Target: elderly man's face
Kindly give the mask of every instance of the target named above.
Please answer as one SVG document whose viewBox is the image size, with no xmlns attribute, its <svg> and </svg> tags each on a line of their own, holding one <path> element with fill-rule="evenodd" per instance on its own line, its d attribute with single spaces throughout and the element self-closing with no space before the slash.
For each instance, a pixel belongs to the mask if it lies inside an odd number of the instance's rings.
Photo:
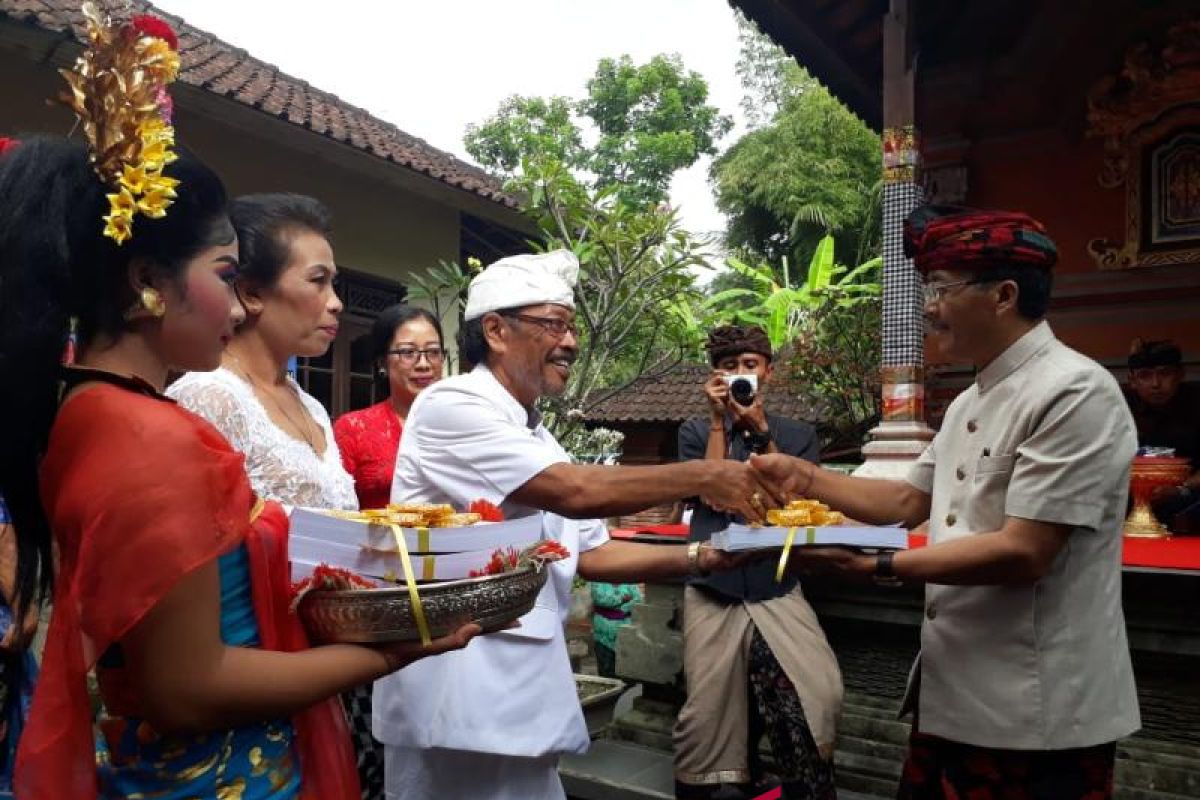
<svg viewBox="0 0 1200 800">
<path fill-rule="evenodd" d="M 1161 406 L 1170 402 L 1177 393 L 1184 376 L 1183 367 L 1176 365 L 1168 365 L 1133 369 L 1130 371 L 1129 386 L 1141 400 L 1151 406 Z"/>
<path fill-rule="evenodd" d="M 504 370 L 522 384 L 522 390 L 533 397 L 561 395 L 565 390 L 571 367 L 578 354 L 578 344 L 574 321 L 574 312 L 563 306 L 552 304 L 544 304 L 505 311 L 500 313 L 513 330 L 512 345 L 504 355 Z"/>
</svg>

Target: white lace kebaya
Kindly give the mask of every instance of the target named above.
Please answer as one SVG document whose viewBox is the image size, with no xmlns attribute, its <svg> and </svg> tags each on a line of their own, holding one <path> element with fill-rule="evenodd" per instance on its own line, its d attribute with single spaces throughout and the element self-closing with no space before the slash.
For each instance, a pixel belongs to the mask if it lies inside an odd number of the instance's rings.
<svg viewBox="0 0 1200 800">
<path fill-rule="evenodd" d="M 353 479 L 344 469 L 327 413 L 317 400 L 306 393 L 289 376 L 288 381 L 323 432 L 326 445 L 324 453 L 319 456 L 309 444 L 290 435 L 275 424 L 247 381 L 222 366 L 211 372 L 194 372 L 186 374 L 170 386 L 166 393 L 184 407 L 209 421 L 227 438 L 232 446 L 246 456 L 246 469 L 253 489 L 259 496 L 291 505 L 350 510 L 358 509 Z"/>
</svg>

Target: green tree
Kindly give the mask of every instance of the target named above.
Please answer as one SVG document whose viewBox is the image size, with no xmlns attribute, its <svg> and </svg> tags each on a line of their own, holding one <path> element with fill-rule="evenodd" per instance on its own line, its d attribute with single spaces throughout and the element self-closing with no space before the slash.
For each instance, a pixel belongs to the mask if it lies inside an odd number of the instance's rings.
<svg viewBox="0 0 1200 800">
<path fill-rule="evenodd" d="M 504 101 L 496 113 L 480 124 L 468 126 L 464 140 L 468 151 L 482 166 L 506 178 L 519 178 L 523 163 L 538 167 L 554 162 L 566 166 L 588 189 L 612 188 L 624 200 L 637 205 L 656 204 L 666 199 L 672 174 L 695 163 L 699 157 L 716 153 L 715 142 L 731 128 L 731 121 L 708 103 L 708 87 L 702 76 L 686 69 L 677 55 L 657 55 L 644 65 L 635 65 L 629 56 L 602 59 L 586 87 L 586 96 L 576 100 L 561 97 L 545 98 L 513 96 Z M 585 119 L 597 133 L 595 141 L 585 144 L 581 130 Z"/>
<path fill-rule="evenodd" d="M 851 254 L 857 264 L 879 253 L 880 138 L 828 93 L 819 83 L 748 24 L 742 25 L 742 49 L 738 70 L 747 93 L 745 103 L 774 113 L 756 129 L 749 132 L 716 159 L 710 171 L 718 206 L 728 217 L 726 245 L 754 259 L 781 265 L 785 256 L 796 264 L 807 264 L 819 241 L 828 233 L 833 233 L 838 252 Z"/>
<path fill-rule="evenodd" d="M 715 141 L 729 131 L 733 122 L 707 103 L 708 85 L 700 74 L 685 69 L 678 55 L 656 55 L 648 64 L 636 66 L 627 55 L 617 59 L 601 59 L 593 78 L 587 83 L 588 95 L 577 106 L 594 124 L 600 133 L 588 168 L 597 175 L 597 187 L 616 186 L 623 197 L 636 203 L 659 202 L 666 199 L 672 174 L 693 164 L 700 156 L 716 154 Z"/>
<path fill-rule="evenodd" d="M 464 139 L 467 151 L 476 161 L 506 179 L 514 178 L 522 161 L 536 154 L 538 159 L 554 160 L 575 168 L 586 168 L 589 156 L 583 145 L 581 132 L 573 117 L 574 102 L 564 97 L 539 98 L 514 95 L 506 99 L 494 115 L 482 123 L 468 125 Z"/>
</svg>

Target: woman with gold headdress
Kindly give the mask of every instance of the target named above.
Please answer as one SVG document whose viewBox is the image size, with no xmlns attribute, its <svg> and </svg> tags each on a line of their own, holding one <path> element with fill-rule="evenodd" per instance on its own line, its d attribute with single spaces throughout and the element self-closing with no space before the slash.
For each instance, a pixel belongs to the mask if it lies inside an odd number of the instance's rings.
<svg viewBox="0 0 1200 800">
<path fill-rule="evenodd" d="M 350 800 L 360 794 L 346 724 L 335 695 L 427 655 L 464 645 L 479 629 L 470 625 L 426 648 L 404 645 L 378 649 L 345 645 L 307 648 L 302 629 L 288 610 L 287 520 L 279 506 L 256 500 L 240 457 L 213 427 L 161 395 L 168 370 L 213 369 L 242 312 L 228 285 L 237 269 L 238 248 L 219 177 L 192 156 L 175 150 L 165 87 L 179 66 L 173 32 L 162 21 L 144 16 L 114 27 L 85 5 L 91 44 L 67 79 L 88 146 L 46 136 L 24 140 L 0 162 L 0 384 L 21 390 L 0 392 L 0 415 L 10 423 L 0 455 L 0 493 L 8 504 L 17 538 L 16 596 L 24 607 L 53 591 L 54 607 L 40 678 L 17 758 L 16 795 L 26 800 L 134 797 Z M 95 667 L 105 709 L 96 743 L 85 676 Z M 52 536 L 59 558 L 53 575 Z"/>
</svg>

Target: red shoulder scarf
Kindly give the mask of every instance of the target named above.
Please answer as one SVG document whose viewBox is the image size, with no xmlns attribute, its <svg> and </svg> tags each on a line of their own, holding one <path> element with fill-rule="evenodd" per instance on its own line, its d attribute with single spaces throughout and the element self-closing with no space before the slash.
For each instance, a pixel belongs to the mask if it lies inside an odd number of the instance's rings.
<svg viewBox="0 0 1200 800">
<path fill-rule="evenodd" d="M 91 708 L 85 677 L 101 653 L 121 640 L 182 577 L 245 541 L 250 555 L 253 602 L 263 649 L 294 651 L 309 646 L 301 625 L 288 611 L 287 517 L 277 504 L 268 504 L 251 520 L 255 502 L 244 470 L 243 459 L 210 424 L 163 398 L 102 384 L 69 398 L 55 422 L 41 475 L 43 500 L 57 540 L 60 562 L 48 638 L 28 724 L 20 741 L 15 778 L 16 795 L 25 800 L 91 800 L 98 796 Z M 303 776 L 301 796 L 304 800 L 356 800 L 360 793 L 348 727 L 337 697 L 293 716 Z"/>
</svg>

